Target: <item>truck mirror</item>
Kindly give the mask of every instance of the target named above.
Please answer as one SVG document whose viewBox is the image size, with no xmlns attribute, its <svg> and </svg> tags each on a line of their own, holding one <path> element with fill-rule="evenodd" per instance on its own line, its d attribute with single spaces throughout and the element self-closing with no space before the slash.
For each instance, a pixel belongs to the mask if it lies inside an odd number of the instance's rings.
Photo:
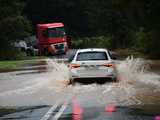
<svg viewBox="0 0 160 120">
<path fill-rule="evenodd" d="M 47 32 L 48 34 L 47 30 L 43 30 L 42 33 L 43 37 L 47 37 Z"/>
</svg>

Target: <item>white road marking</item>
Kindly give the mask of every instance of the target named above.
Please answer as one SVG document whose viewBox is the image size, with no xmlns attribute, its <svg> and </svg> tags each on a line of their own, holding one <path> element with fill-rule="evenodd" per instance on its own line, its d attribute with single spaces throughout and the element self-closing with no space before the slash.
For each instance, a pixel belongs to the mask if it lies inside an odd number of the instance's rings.
<svg viewBox="0 0 160 120">
<path fill-rule="evenodd" d="M 58 107 L 59 103 L 57 102 L 56 104 L 52 106 L 49 110 L 41 119 L 42 120 L 48 120 L 52 115 L 52 114 L 57 107 Z"/>
<path fill-rule="evenodd" d="M 61 100 L 56 102 L 56 104 L 52 106 L 49 110 L 40 120 L 51 120 L 49 119 L 53 118 L 53 120 L 58 120 L 63 113 L 64 111 L 67 107 L 69 103 L 69 100 L 70 102 L 73 97 L 73 95 L 69 96 L 71 95 L 67 95 L 66 100 L 57 113 L 52 117 L 53 113 L 58 106 L 62 103 L 63 103 Z"/>
<path fill-rule="evenodd" d="M 54 116 L 52 120 L 58 120 L 60 118 L 64 111 L 67 107 L 69 103 L 70 102 L 65 102 L 61 107 L 58 113 Z"/>
</svg>

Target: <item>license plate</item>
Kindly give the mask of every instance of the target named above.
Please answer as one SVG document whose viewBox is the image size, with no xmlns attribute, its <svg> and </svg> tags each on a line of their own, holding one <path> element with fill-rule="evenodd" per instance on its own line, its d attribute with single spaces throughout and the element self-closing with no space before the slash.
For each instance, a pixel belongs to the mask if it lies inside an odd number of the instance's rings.
<svg viewBox="0 0 160 120">
<path fill-rule="evenodd" d="M 84 68 L 87 70 L 98 70 L 98 67 L 96 66 L 88 66 Z"/>
</svg>

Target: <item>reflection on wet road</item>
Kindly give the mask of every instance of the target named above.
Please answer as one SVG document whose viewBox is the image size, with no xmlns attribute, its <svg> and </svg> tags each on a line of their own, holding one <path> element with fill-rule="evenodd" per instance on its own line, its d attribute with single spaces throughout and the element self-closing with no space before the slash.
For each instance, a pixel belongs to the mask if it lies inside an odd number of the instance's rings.
<svg viewBox="0 0 160 120">
<path fill-rule="evenodd" d="M 50 59 L 46 60 L 47 64 L 39 65 L 40 64 L 28 66 L 26 67 L 35 67 L 31 70 L 8 72 L 10 73 L 0 73 L 0 119 L 4 120 L 9 119 L 18 120 L 16 119 L 25 120 L 45 120 L 45 115 L 48 115 L 47 112 L 50 111 L 49 115 L 47 120 L 57 119 L 64 120 L 154 120 L 158 119 L 160 112 L 160 92 L 160 75 L 159 73 L 160 69 L 154 67 L 154 62 L 152 61 L 147 62 L 143 60 L 139 59 L 133 59 L 131 58 L 124 61 L 118 61 L 117 66 L 118 76 L 119 82 L 115 83 L 111 82 L 107 82 L 103 85 L 99 85 L 95 83 L 89 84 L 76 83 L 75 85 L 68 85 L 69 79 L 67 66 L 63 63 L 64 62 L 60 63 L 56 60 Z M 148 63 L 152 65 L 148 71 L 145 67 Z M 36 72 L 40 70 L 42 72 Z"/>
<path fill-rule="evenodd" d="M 0 111 L 1 111 L 0 114 L 0 119 L 3 120 L 11 120 L 9 119 L 16 120 L 40 120 L 41 118 L 49 108 L 49 106 L 38 106 L 34 107 L 17 107 L 5 108 L 1 108 Z"/>
</svg>

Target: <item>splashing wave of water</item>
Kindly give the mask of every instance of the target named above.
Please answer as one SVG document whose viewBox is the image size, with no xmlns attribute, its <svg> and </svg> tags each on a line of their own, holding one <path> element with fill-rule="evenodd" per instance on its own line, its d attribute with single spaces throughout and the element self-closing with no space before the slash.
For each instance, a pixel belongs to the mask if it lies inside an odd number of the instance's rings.
<svg viewBox="0 0 160 120">
<path fill-rule="evenodd" d="M 66 99 L 66 96 L 82 96 L 83 100 L 91 98 L 95 99 L 95 95 L 99 103 L 99 104 L 114 103 L 119 105 L 123 105 L 142 104 L 143 101 L 139 100 L 137 93 L 138 93 L 143 90 L 142 87 L 145 91 L 146 90 L 145 86 L 154 86 L 154 90 L 158 90 L 158 89 L 160 85 L 160 76 L 146 71 L 146 64 L 143 59 L 138 59 L 128 58 L 124 61 L 122 61 L 117 64 L 117 70 L 119 82 L 117 83 L 107 83 L 103 85 L 98 85 L 94 84 L 88 85 L 81 85 L 77 84 L 73 86 L 72 85 L 68 85 L 69 79 L 69 73 L 67 66 L 63 63 L 58 63 L 57 61 L 49 59 L 47 61 L 48 65 L 48 72 L 43 74 L 38 77 L 31 79 L 24 78 L 24 81 L 20 83 L 19 80 L 13 80 L 15 81 L 11 83 L 14 84 L 14 88 L 10 89 L 11 90 L 1 91 L 0 94 L 0 106 L 17 106 L 24 105 L 22 106 L 33 105 L 39 105 L 43 104 L 48 105 L 53 104 L 59 99 L 60 100 Z M 5 84 L 0 84 L 1 87 Z"/>
</svg>

